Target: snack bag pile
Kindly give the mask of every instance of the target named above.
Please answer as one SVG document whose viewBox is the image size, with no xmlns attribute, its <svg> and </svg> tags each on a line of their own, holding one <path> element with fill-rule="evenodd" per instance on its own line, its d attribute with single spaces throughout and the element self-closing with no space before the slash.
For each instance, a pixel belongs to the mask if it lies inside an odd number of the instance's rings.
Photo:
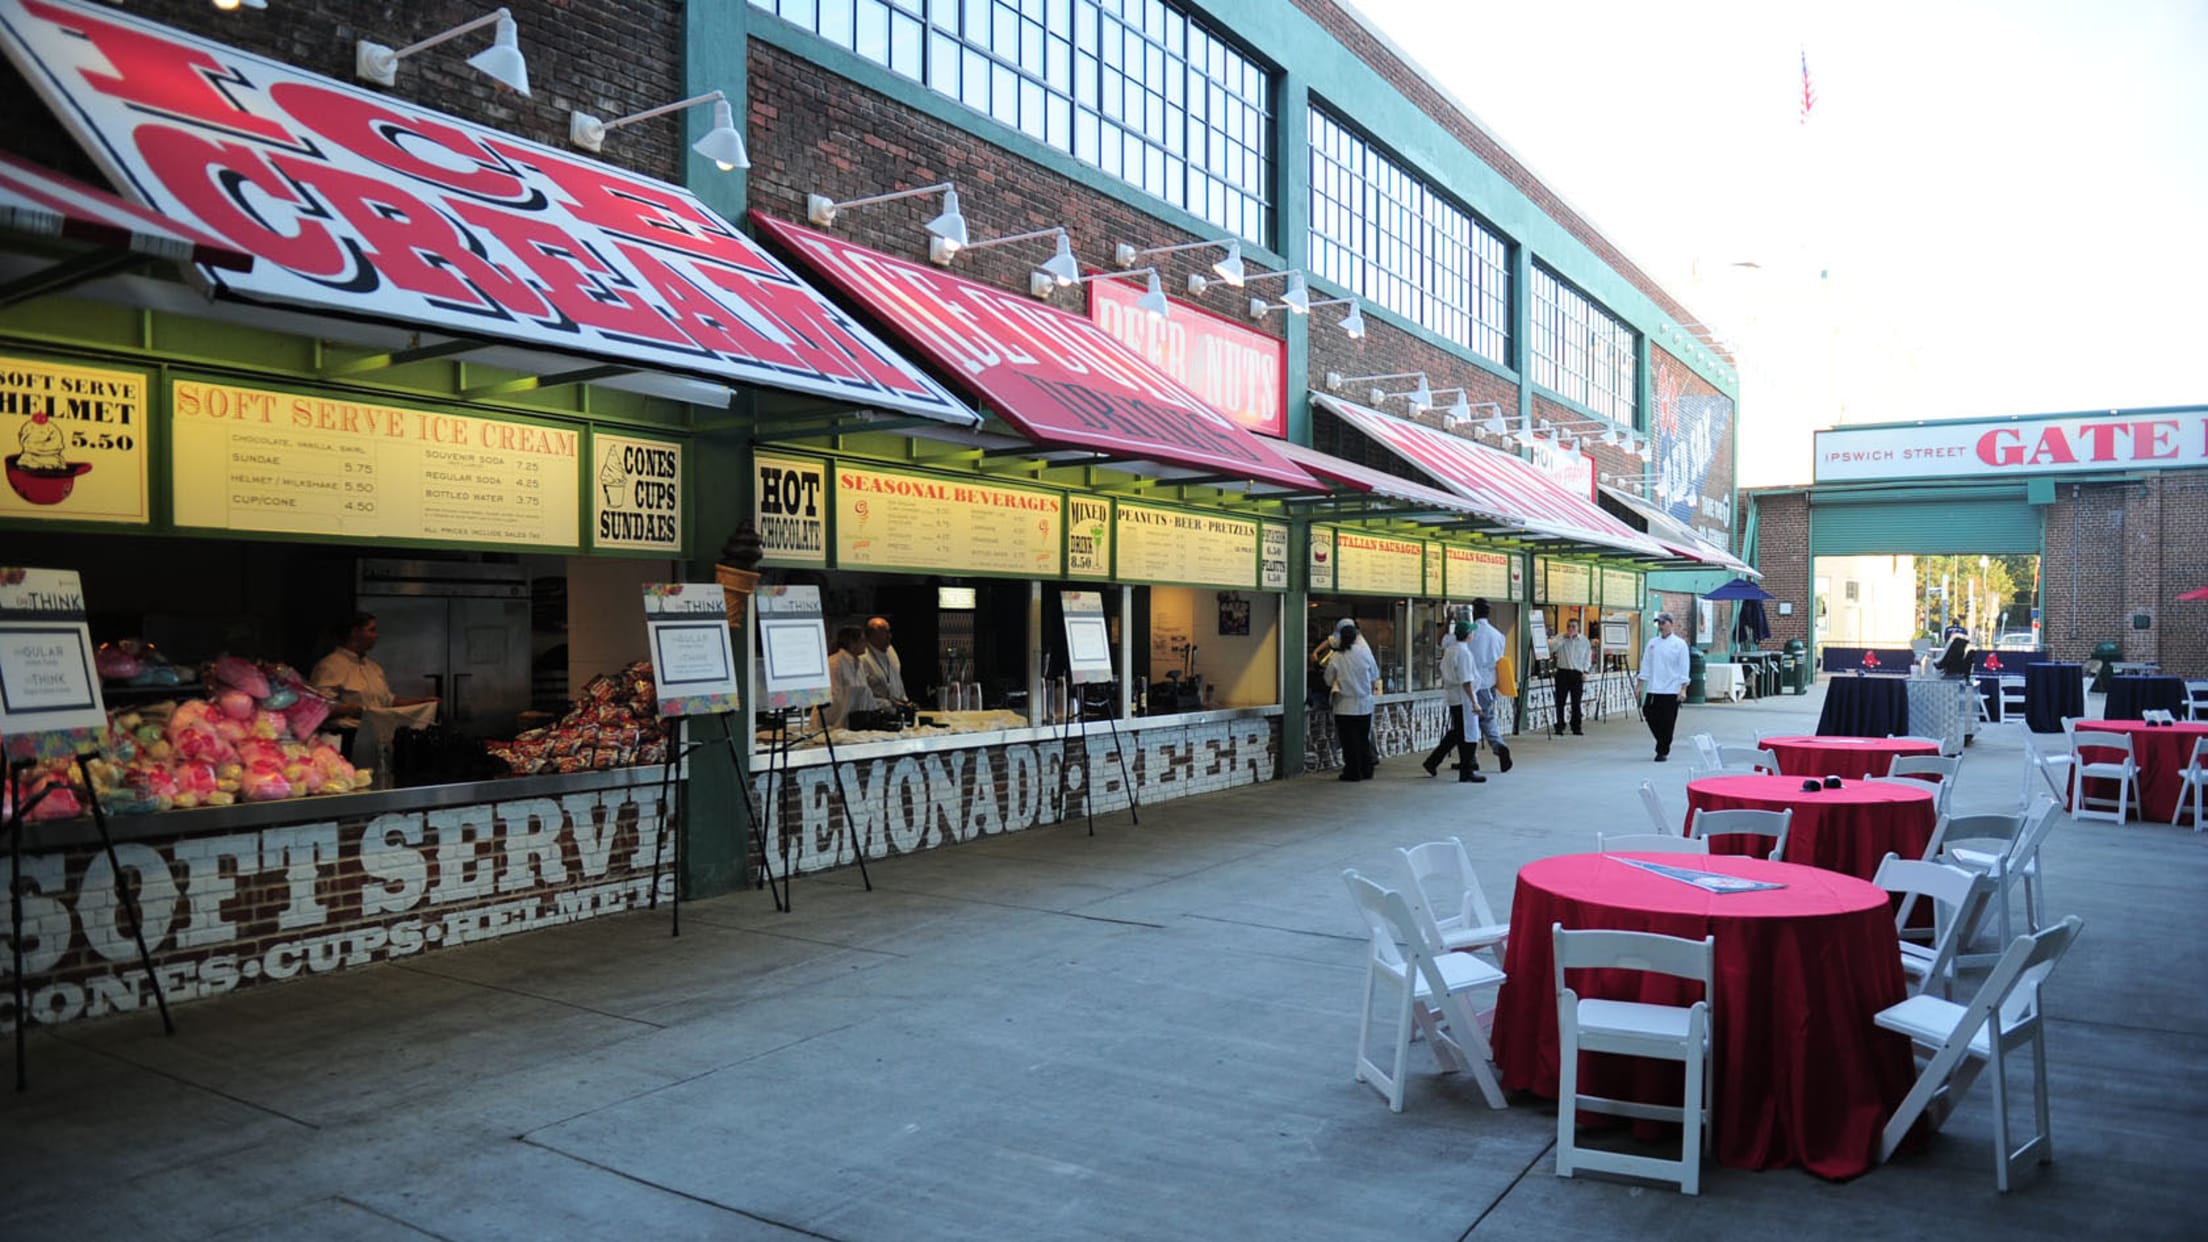
<svg viewBox="0 0 2208 1242">
<path fill-rule="evenodd" d="M 658 720 L 656 691 L 649 661 L 639 661 L 610 676 L 593 677 L 583 688 L 572 710 L 553 725 L 527 731 L 511 741 L 485 743 L 486 750 L 518 775 L 598 770 L 663 763 L 665 759 L 665 735 Z"/>
</svg>

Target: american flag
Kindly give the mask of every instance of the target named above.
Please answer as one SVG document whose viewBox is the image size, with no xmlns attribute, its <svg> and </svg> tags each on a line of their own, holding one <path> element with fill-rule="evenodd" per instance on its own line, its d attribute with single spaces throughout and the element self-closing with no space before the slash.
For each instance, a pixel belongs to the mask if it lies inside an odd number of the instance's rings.
<svg viewBox="0 0 2208 1242">
<path fill-rule="evenodd" d="M 1801 53 L 1801 94 L 1798 124 L 1806 124 L 1817 100 L 1806 58 L 1806 48 Z"/>
</svg>

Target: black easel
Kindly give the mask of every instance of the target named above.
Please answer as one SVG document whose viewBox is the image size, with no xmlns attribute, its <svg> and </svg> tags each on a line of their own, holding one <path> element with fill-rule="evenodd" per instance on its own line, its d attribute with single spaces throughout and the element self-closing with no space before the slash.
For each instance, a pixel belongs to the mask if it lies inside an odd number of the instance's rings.
<svg viewBox="0 0 2208 1242">
<path fill-rule="evenodd" d="M 1062 819 L 1069 765 L 1066 752 L 1071 739 L 1077 732 L 1083 744 L 1085 799 L 1089 835 L 1095 836 L 1094 814 L 1095 782 L 1089 768 L 1089 754 L 1086 744 L 1086 686 L 1092 683 L 1069 684 L 1071 719 L 1061 722 L 1061 761 L 1058 805 Z M 1105 717 L 1122 772 L 1123 785 L 1128 791 L 1131 822 L 1139 827 L 1139 795 L 1131 780 L 1124 748 L 1117 733 L 1116 712 Z"/>
<path fill-rule="evenodd" d="M 21 867 L 23 830 L 28 811 L 57 787 L 51 785 L 26 803 L 23 798 L 22 774 L 36 763 L 31 760 L 9 760 L 7 768 L 11 810 L 7 825 L 11 840 L 11 934 L 14 973 L 16 1090 L 27 1091 L 27 1063 L 26 1038 L 30 1017 L 23 961 L 23 900 L 25 881 Z M 176 1032 L 159 979 L 154 970 L 139 917 L 137 898 L 126 899 L 118 890 L 116 901 L 128 918 L 141 963 L 158 1008 L 166 1035 Z M 88 765 L 97 751 L 80 751 L 75 756 L 77 771 L 83 783 L 92 816 L 118 886 L 121 882 L 121 868 Z"/>
<path fill-rule="evenodd" d="M 804 719 L 810 708 L 793 707 L 774 710 L 769 716 L 774 722 L 775 746 L 769 754 L 768 799 L 774 813 L 772 818 L 774 845 L 781 847 L 784 853 L 782 896 L 777 908 L 786 914 L 790 909 L 790 885 L 795 873 L 787 853 L 786 835 L 782 830 L 783 785 L 789 771 L 791 754 L 797 744 L 819 737 L 824 740 L 842 804 L 844 824 L 851 831 L 854 851 L 866 892 L 872 892 L 871 878 L 867 867 L 863 837 L 852 815 L 852 801 L 833 742 L 833 730 L 825 726 L 816 732 L 799 733 L 795 723 Z M 762 840 L 762 857 L 772 853 L 772 845 Z M 884 831 L 887 825 L 885 804 Z M 888 783 L 885 779 L 885 798 Z"/>
<path fill-rule="evenodd" d="M 692 754 L 713 744 L 709 741 L 688 741 L 688 717 L 674 717 L 660 784 L 660 804 L 664 814 L 672 796 L 677 808 L 655 841 L 652 888 L 648 908 L 656 909 L 662 849 L 668 836 L 673 833 L 676 877 L 671 898 L 671 935 L 679 937 L 679 914 L 689 799 L 687 779 L 681 775 L 681 765 Z M 735 773 L 743 774 L 728 713 L 715 713 L 722 726 L 722 741 L 728 748 Z M 743 806 L 753 828 L 759 828 L 762 823 L 748 782 L 743 782 Z M 786 910 L 787 880 L 775 893 L 777 910 Z M 764 866 L 764 878 L 769 887 L 775 883 L 770 860 Z"/>
</svg>

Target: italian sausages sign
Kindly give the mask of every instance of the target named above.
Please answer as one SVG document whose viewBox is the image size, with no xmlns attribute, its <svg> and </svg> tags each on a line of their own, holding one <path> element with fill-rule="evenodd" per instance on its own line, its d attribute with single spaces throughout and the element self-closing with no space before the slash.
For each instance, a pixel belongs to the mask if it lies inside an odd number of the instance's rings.
<svg viewBox="0 0 2208 1242">
<path fill-rule="evenodd" d="M 142 20 L 126 12 L 57 0 L 0 0 L 0 46 L 117 187 L 150 209 L 255 256 L 250 272 L 203 270 L 225 292 L 248 299 L 304 305 L 739 382 L 811 393 L 967 425 L 976 417 L 685 190 Z"/>
<path fill-rule="evenodd" d="M 1991 477 L 2091 471 L 2178 468 L 2208 466 L 2208 409 L 2111 411 L 2107 415 L 2028 419 L 1962 420 L 1902 426 L 1840 427 L 1815 432 L 1815 481 L 1821 483 L 1964 476 Z"/>
<path fill-rule="evenodd" d="M 982 398 L 1021 433 L 1043 445 L 1091 449 L 1121 458 L 1138 457 L 1228 476 L 1321 491 L 1321 486 L 1262 439 L 1212 409 L 1189 390 L 1141 360 L 1094 322 L 1026 295 L 995 288 L 754 212 L 757 228 L 886 324 L 944 372 Z"/>
</svg>

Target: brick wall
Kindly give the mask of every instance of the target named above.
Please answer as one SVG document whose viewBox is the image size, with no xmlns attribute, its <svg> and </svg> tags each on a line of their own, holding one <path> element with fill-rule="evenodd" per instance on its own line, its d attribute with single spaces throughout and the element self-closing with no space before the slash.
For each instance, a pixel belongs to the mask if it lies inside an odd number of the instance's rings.
<svg viewBox="0 0 2208 1242">
<path fill-rule="evenodd" d="M 1125 730 L 1116 735 L 1094 731 L 1083 737 L 958 748 L 938 747 L 916 754 L 802 766 L 777 781 L 762 771 L 754 776 L 754 796 L 766 815 L 776 874 L 813 872 L 856 863 L 855 845 L 872 859 L 953 845 L 984 836 L 1125 811 L 1131 801 L 1145 805 L 1271 780 L 1280 768 L 1281 718 L 1272 716 Z"/>
<path fill-rule="evenodd" d="M 308 0 L 277 0 L 264 10 L 219 11 L 204 0 L 133 0 L 128 12 L 335 79 L 560 148 L 568 148 L 569 113 L 576 108 L 608 120 L 684 97 L 683 16 L 680 0 L 509 0 L 533 93 L 527 98 L 503 90 L 464 61 L 491 41 L 490 28 L 402 60 L 394 88 L 384 91 L 354 78 L 355 42 L 363 38 L 396 48 L 484 15 L 494 6 L 470 0 Z M 0 121 L 11 135 L 9 150 L 91 182 L 105 183 L 10 64 L 0 64 Z M 681 116 L 654 119 L 616 131 L 600 159 L 666 180 L 680 182 L 685 154 Z"/>
<path fill-rule="evenodd" d="M 956 185 L 973 240 L 1064 225 L 1075 254 L 1091 269 L 1116 270 L 1111 251 L 1118 242 L 1148 248 L 1199 239 L 1071 179 L 1024 160 L 962 129 L 877 94 L 762 41 L 750 44 L 749 187 L 751 208 L 804 224 L 806 196 L 816 192 L 840 200 L 949 181 Z M 924 223 L 940 210 L 940 198 L 929 196 L 850 210 L 837 218 L 835 233 L 870 247 L 909 258 L 926 255 Z M 1037 241 L 962 253 L 951 268 L 957 275 L 1025 293 L 1030 272 L 1052 253 L 1050 240 Z M 1139 266 L 1156 263 L 1168 296 L 1186 300 L 1186 278 L 1207 271 L 1221 251 L 1210 249 L 1144 258 Z M 1245 311 L 1251 293 L 1217 284 L 1195 303 L 1276 337 L 1284 332 L 1281 313 L 1254 324 Z M 1061 291 L 1053 299 L 1062 308 L 1084 313 L 1086 292 Z M 1279 281 L 1259 287 L 1276 294 Z"/>
<path fill-rule="evenodd" d="M 178 812 L 160 819 L 186 835 L 123 840 L 115 847 L 119 868 L 89 842 L 35 852 L 23 858 L 25 971 L 32 1022 L 54 1024 L 155 1006 L 118 893 L 134 895 L 157 976 L 170 1004 L 641 908 L 654 893 L 653 863 L 663 838 L 656 768 L 636 772 L 638 782 L 560 795 L 362 815 L 345 811 L 346 799 L 298 805 L 297 814 L 325 813 L 327 819 L 194 834 L 189 826 L 209 813 Z M 13 995 L 0 994 L 0 1029 L 13 1028 Z M 662 896 L 673 892 L 672 853 L 656 883 Z M 134 826 L 125 819 L 117 835 L 133 836 Z"/>
<path fill-rule="evenodd" d="M 1810 640 L 1810 623 L 1814 605 L 1808 548 L 1809 532 L 1809 508 L 1805 494 L 1763 494 L 1757 498 L 1757 567 L 1765 576 L 1759 585 L 1777 598 L 1764 609 L 1773 634 L 1764 647 L 1768 650 L 1789 639 Z M 1781 602 L 1792 604 L 1792 615 L 1781 616 L 1778 607 Z M 1748 501 L 1744 492 L 1741 506 L 1745 513 Z"/>
</svg>

